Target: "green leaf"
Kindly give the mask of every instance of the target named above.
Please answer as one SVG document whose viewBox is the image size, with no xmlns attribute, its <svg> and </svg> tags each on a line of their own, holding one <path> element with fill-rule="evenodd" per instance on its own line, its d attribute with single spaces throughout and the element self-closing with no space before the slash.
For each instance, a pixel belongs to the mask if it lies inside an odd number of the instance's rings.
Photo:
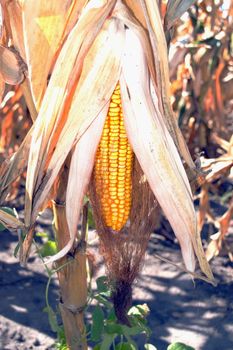
<svg viewBox="0 0 233 350">
<path fill-rule="evenodd" d="M 96 228 L 95 227 L 95 222 L 93 216 L 92 210 L 91 210 L 89 206 L 88 211 L 88 226 L 92 229 Z"/>
<path fill-rule="evenodd" d="M 108 334 L 115 334 L 122 335 L 123 333 L 123 326 L 117 323 L 112 322 L 110 323 L 109 321 L 105 327 L 105 332 Z"/>
<path fill-rule="evenodd" d="M 103 340 L 100 347 L 100 350 L 109 350 L 111 345 L 116 337 L 118 335 L 114 334 L 110 335 L 111 334 L 104 334 Z"/>
<path fill-rule="evenodd" d="M 137 344 L 136 344 L 134 340 L 133 342 L 133 339 L 129 336 L 125 334 L 125 336 L 127 340 L 127 342 L 131 345 L 132 345 L 134 350 L 138 350 Z"/>
<path fill-rule="evenodd" d="M 13 252 L 15 258 L 17 258 L 18 253 L 24 240 L 26 235 L 24 231 L 20 229 L 19 233 L 20 235 L 19 241 L 16 246 L 14 250 L 14 254 Z"/>
<path fill-rule="evenodd" d="M 120 343 L 122 344 L 118 344 L 115 348 L 117 350 L 135 350 L 135 348 L 132 344 L 128 343 Z"/>
<path fill-rule="evenodd" d="M 176 343 L 170 344 L 167 349 L 168 350 L 195 350 L 194 348 L 184 344 L 185 343 L 177 342 Z"/>
<path fill-rule="evenodd" d="M 100 293 L 104 293 L 108 292 L 109 289 L 108 284 L 108 278 L 106 276 L 102 276 L 100 277 L 96 280 L 97 288 L 98 292 Z"/>
<path fill-rule="evenodd" d="M 125 336 L 134 336 L 139 334 L 143 332 L 144 330 L 145 329 L 139 326 L 138 325 L 133 327 L 129 327 L 124 325 L 120 326 L 122 327 L 122 331 Z"/>
<path fill-rule="evenodd" d="M 135 331 L 138 334 L 142 333 L 146 333 L 147 337 L 151 335 L 151 331 L 149 327 L 147 326 L 147 322 L 146 315 L 147 317 L 148 308 L 146 309 L 139 309 L 141 308 L 137 306 L 130 310 L 129 319 L 131 326 L 131 330 Z"/>
<path fill-rule="evenodd" d="M 40 253 L 42 257 L 50 256 L 56 254 L 57 252 L 57 246 L 55 241 L 49 240 L 42 246 L 43 247 L 39 250 L 39 254 Z"/>
<path fill-rule="evenodd" d="M 144 346 L 146 350 L 157 350 L 157 349 L 154 345 L 147 343 L 148 344 L 144 344 L 146 345 Z"/>
<path fill-rule="evenodd" d="M 48 233 L 44 232 L 37 232 L 36 235 L 37 237 L 48 238 L 49 238 L 49 237 Z"/>
<path fill-rule="evenodd" d="M 104 325 L 104 314 L 102 308 L 98 305 L 97 305 L 94 310 L 92 317 L 91 337 L 91 340 L 97 342 L 101 339 L 102 334 Z"/>
<path fill-rule="evenodd" d="M 117 318 L 116 317 L 114 308 L 112 306 L 112 308 L 108 313 L 107 319 L 108 321 L 117 322 Z"/>
<path fill-rule="evenodd" d="M 16 217 L 16 216 L 13 209 L 8 207 L 0 207 L 0 209 L 8 214 L 12 215 L 12 216 Z M 5 227 L 1 222 L 0 225 L 0 232 L 5 230 L 8 228 L 6 227 Z"/>
<path fill-rule="evenodd" d="M 48 313 L 48 317 L 50 326 L 52 330 L 52 331 L 58 333 L 60 330 L 60 328 L 58 324 L 56 314 L 51 307 L 45 307 L 43 310 L 43 311 Z"/>
<path fill-rule="evenodd" d="M 99 345 L 94 346 L 93 350 L 100 350 L 101 348 L 101 344 L 97 344 Z"/>
<path fill-rule="evenodd" d="M 100 294 L 96 294 L 98 295 L 94 295 L 94 299 L 98 301 L 99 303 L 104 305 L 107 309 L 112 309 L 112 303 L 108 301 L 105 297 Z"/>
<path fill-rule="evenodd" d="M 20 242 L 18 242 L 14 250 L 14 254 L 13 252 L 15 258 L 17 258 L 18 253 L 22 243 Z"/>
</svg>

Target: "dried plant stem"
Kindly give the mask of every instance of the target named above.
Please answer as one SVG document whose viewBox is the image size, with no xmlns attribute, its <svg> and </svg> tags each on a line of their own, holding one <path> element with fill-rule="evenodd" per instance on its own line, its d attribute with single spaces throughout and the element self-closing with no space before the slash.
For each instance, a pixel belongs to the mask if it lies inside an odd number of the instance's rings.
<svg viewBox="0 0 233 350">
<path fill-rule="evenodd" d="M 35 121 L 37 116 L 37 112 L 33 99 L 30 87 L 28 78 L 26 78 L 24 82 L 21 85 L 25 100 L 30 113 L 31 118 L 33 122 Z"/>
<path fill-rule="evenodd" d="M 67 344 L 69 350 L 86 350 L 87 348 L 84 319 L 84 310 L 87 300 L 87 289 L 86 250 L 85 237 L 82 237 L 76 249 L 71 262 L 58 271 L 58 278 L 61 292 L 60 309 L 64 326 Z M 57 242 L 59 250 L 63 248 L 67 243 L 69 239 L 69 234 L 66 217 L 64 201 L 67 175 L 65 169 L 61 176 L 57 191 L 56 201 L 53 202 L 54 224 Z M 69 258 L 65 257 L 57 263 L 58 267 L 64 264 Z"/>
</svg>

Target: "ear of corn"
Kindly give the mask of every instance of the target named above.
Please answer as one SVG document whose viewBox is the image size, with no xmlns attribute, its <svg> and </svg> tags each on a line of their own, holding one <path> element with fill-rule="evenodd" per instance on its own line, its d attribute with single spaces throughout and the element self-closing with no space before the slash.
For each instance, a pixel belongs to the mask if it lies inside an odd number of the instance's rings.
<svg viewBox="0 0 233 350">
<path fill-rule="evenodd" d="M 100 143 L 97 152 L 94 172 L 96 187 L 96 191 L 99 198 L 102 212 L 106 225 L 114 230 L 119 231 L 126 223 L 129 215 L 131 203 L 131 189 L 132 185 L 131 180 L 132 165 L 133 153 L 127 138 L 123 120 L 123 116 L 121 102 L 120 87 L 118 83 L 111 98 L 108 114 L 105 123 Z"/>
</svg>

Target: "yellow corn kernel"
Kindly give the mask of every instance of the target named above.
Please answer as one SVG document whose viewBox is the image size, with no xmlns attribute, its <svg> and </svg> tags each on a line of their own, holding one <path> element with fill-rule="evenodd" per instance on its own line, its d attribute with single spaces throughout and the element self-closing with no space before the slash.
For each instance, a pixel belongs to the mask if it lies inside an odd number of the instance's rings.
<svg viewBox="0 0 233 350">
<path fill-rule="evenodd" d="M 96 186 L 96 190 L 101 207 L 101 211 L 106 225 L 114 230 L 118 231 L 122 229 L 128 219 L 131 206 L 131 192 L 132 182 L 131 177 L 133 157 L 133 153 L 128 141 L 124 125 L 121 103 L 120 87 L 118 83 L 111 98 L 108 112 L 99 146 L 96 155 L 94 175 Z"/>
</svg>

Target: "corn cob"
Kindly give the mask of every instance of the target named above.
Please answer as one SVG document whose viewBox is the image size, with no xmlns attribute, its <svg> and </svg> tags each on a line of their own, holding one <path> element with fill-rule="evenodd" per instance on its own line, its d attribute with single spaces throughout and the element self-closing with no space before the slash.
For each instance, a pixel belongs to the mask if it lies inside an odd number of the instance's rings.
<svg viewBox="0 0 233 350">
<path fill-rule="evenodd" d="M 103 131 L 99 146 L 97 151 L 95 163 L 94 173 L 96 188 L 96 192 L 100 202 L 101 210 L 105 224 L 114 230 L 119 231 L 126 223 L 129 215 L 131 204 L 131 192 L 132 182 L 131 178 L 133 153 L 127 137 L 124 125 L 121 102 L 120 87 L 118 83 L 111 98 L 110 104 Z"/>
</svg>

